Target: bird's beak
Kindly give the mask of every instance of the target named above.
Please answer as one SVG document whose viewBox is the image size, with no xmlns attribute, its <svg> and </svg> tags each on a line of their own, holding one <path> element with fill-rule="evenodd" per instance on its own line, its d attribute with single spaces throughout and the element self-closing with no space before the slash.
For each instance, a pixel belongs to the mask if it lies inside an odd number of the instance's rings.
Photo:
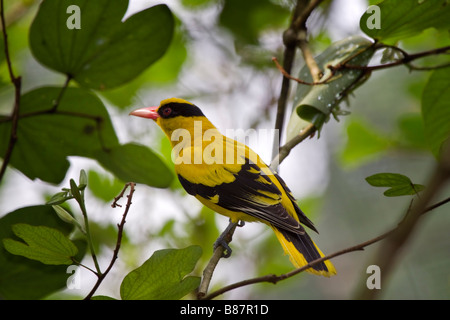
<svg viewBox="0 0 450 320">
<path fill-rule="evenodd" d="M 131 112 L 128 114 L 134 116 L 156 120 L 158 117 L 159 119 L 159 114 L 157 112 L 158 107 L 153 106 L 151 107 L 147 107 L 138 109 Z"/>
</svg>

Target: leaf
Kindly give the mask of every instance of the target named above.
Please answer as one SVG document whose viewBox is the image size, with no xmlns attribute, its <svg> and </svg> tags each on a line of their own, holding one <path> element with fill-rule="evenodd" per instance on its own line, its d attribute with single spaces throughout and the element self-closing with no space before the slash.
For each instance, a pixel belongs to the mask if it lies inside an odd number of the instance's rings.
<svg viewBox="0 0 450 320">
<path fill-rule="evenodd" d="M 398 120 L 398 126 L 402 140 L 401 142 L 407 146 L 407 147 L 419 149 L 425 149 L 426 147 L 425 137 L 424 130 L 424 126 L 422 118 L 420 114 L 407 114 L 402 116 Z"/>
<path fill-rule="evenodd" d="M 121 298 L 125 300 L 144 300 L 157 299 L 162 300 L 175 299 L 179 299 L 199 286 L 200 282 L 200 278 L 186 275 L 192 272 L 201 254 L 202 249 L 198 246 L 190 246 L 183 249 L 167 249 L 155 251 L 153 255 L 140 267 L 129 273 L 124 279 L 121 285 L 120 290 Z"/>
<path fill-rule="evenodd" d="M 17 224 L 12 227 L 14 234 L 23 239 L 25 243 L 9 239 L 3 239 L 4 248 L 14 255 L 20 255 L 30 259 L 39 261 L 45 264 L 54 265 L 58 265 L 62 264 L 69 265 L 73 264 L 72 258 L 77 254 L 78 250 L 76 246 L 58 230 L 44 226 L 33 226 L 26 224 Z"/>
<path fill-rule="evenodd" d="M 13 299 L 17 300 L 26 299 L 40 299 L 56 291 L 66 287 L 67 278 L 71 275 L 66 272 L 67 265 L 46 265 L 37 261 L 31 260 L 21 256 L 14 255 L 5 250 L 3 246 L 3 241 L 0 241 L 0 299 Z M 73 226 L 60 220 L 54 212 L 51 206 L 33 206 L 19 209 L 7 214 L 0 219 L 0 240 L 14 237 L 12 226 L 19 223 L 24 223 L 37 226 L 39 225 L 57 229 L 66 236 L 73 231 Z M 81 261 L 86 251 L 86 241 L 74 240 L 74 244 L 78 247 L 77 261 Z"/>
<path fill-rule="evenodd" d="M 368 12 L 364 13 L 360 20 L 360 26 L 361 30 L 371 37 L 387 44 L 393 44 L 399 40 L 414 36 L 429 28 L 433 27 L 440 30 L 446 30 L 450 29 L 450 2 L 447 0 L 385 0 L 384 2 L 377 4 L 379 11 L 380 28 L 372 27 L 371 20 L 375 19 L 374 12 Z"/>
<path fill-rule="evenodd" d="M 265 30 L 276 27 L 285 27 L 289 17 L 289 10 L 269 0 L 247 0 L 243 1 L 237 0 L 226 0 L 219 18 L 220 24 L 230 30 L 239 40 L 254 44 L 258 43 L 258 38 L 260 33 Z"/>
<path fill-rule="evenodd" d="M 367 177 L 366 180 L 370 185 L 377 187 L 389 187 L 389 189 L 383 193 L 384 195 L 390 197 L 400 196 L 407 195 L 414 195 L 426 188 L 422 185 L 418 184 L 413 184 L 411 180 L 406 176 L 400 174 L 392 173 L 380 173 Z"/>
<path fill-rule="evenodd" d="M 163 161 L 151 149 L 138 144 L 130 143 L 112 148 L 107 152 L 100 150 L 96 153 L 95 157 L 102 166 L 115 174 L 120 179 L 125 182 L 133 182 L 145 184 L 151 186 L 163 188 L 169 186 L 173 179 L 173 174 Z"/>
<path fill-rule="evenodd" d="M 124 186 L 123 182 L 114 177 L 110 178 L 105 174 L 105 176 L 95 171 L 91 170 L 88 173 L 89 185 L 90 185 L 89 189 L 92 193 L 96 197 L 106 202 L 109 202 L 117 196 Z"/>
<path fill-rule="evenodd" d="M 33 54 L 40 63 L 52 69 L 71 76 L 82 86 L 103 90 L 118 86 L 132 80 L 163 55 L 167 49 L 172 38 L 174 26 L 174 19 L 171 12 L 166 5 L 157 5 L 133 15 L 122 22 L 128 6 L 128 0 L 117 0 L 113 1 L 103 0 L 54 0 L 42 2 L 30 29 L 30 47 Z M 80 9 L 80 29 L 70 29 L 67 25 L 68 19 L 78 19 L 67 12 L 67 8 L 71 5 L 77 5 Z"/>
<path fill-rule="evenodd" d="M 52 205 L 52 207 L 55 211 L 60 219 L 67 223 L 74 224 L 76 224 L 76 221 L 72 215 L 68 213 L 65 209 L 58 205 Z"/>
<path fill-rule="evenodd" d="M 344 150 L 342 151 L 341 158 L 348 165 L 360 164 L 365 160 L 371 159 L 375 155 L 380 152 L 384 151 L 389 147 L 389 143 L 388 139 L 384 137 L 374 128 L 369 123 L 359 120 L 354 119 L 347 125 L 347 132 L 348 138 Z"/>
<path fill-rule="evenodd" d="M 178 76 L 182 69 L 187 57 L 186 38 L 182 27 L 178 26 L 175 33 L 169 48 L 162 58 L 157 61 L 139 75 L 138 77 L 124 85 L 100 93 L 116 106 L 122 108 L 126 108 L 136 103 L 136 97 L 139 96 L 139 91 L 143 91 L 148 88 L 155 89 L 155 86 L 159 86 L 168 85 L 178 80 Z M 182 23 L 178 22 L 179 26 Z"/>
<path fill-rule="evenodd" d="M 363 74 L 363 70 L 347 69 L 342 69 L 337 72 L 329 83 L 325 84 L 310 86 L 302 84 L 298 84 L 294 102 L 294 110 L 289 121 L 287 129 L 287 139 L 288 141 L 300 133 L 309 123 L 313 123 L 319 131 L 324 123 L 328 121 L 332 113 L 339 114 L 338 106 L 342 99 L 347 95 L 350 90 L 360 83 L 360 78 Z M 327 65 L 335 66 L 348 60 L 348 64 L 362 66 L 366 66 L 374 53 L 374 49 L 370 47 L 373 43 L 363 37 L 355 36 L 334 43 L 330 46 L 321 54 L 315 58 L 318 65 L 324 74 L 321 80 L 329 79 L 331 71 Z M 304 81 L 311 83 L 313 80 L 308 67 L 305 65 L 301 70 L 299 74 L 299 78 Z"/>
<path fill-rule="evenodd" d="M 428 145 L 434 155 L 439 158 L 442 145 L 445 141 L 449 140 L 450 134 L 450 110 L 449 106 L 450 96 L 450 73 L 448 68 L 434 71 L 431 76 L 423 92 L 422 103 L 421 110 L 424 124 L 425 138 Z"/>
<path fill-rule="evenodd" d="M 18 138 L 11 159 L 10 164 L 23 173 L 30 179 L 38 178 L 44 181 L 54 183 L 60 183 L 64 178 L 69 165 L 67 157 L 73 155 L 92 157 L 95 151 L 103 148 L 107 149 L 119 144 L 108 113 L 101 100 L 87 90 L 78 88 L 67 88 L 59 104 L 57 112 L 49 112 L 60 93 L 61 88 L 51 87 L 41 87 L 25 94 L 21 98 L 20 117 L 17 132 Z M 0 154 L 5 155 L 7 144 L 2 142 L 9 140 L 10 122 L 0 124 L 0 132 Z"/>
</svg>

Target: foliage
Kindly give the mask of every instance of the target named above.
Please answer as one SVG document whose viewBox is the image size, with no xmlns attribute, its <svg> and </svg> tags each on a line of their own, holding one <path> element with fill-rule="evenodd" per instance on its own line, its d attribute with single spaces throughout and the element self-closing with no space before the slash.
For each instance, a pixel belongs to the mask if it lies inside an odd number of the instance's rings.
<svg viewBox="0 0 450 320">
<path fill-rule="evenodd" d="M 0 173 L 0 194 L 26 177 L 27 187 L 18 186 L 16 193 L 38 192 L 43 205 L 28 205 L 19 197 L 7 199 L 9 206 L 0 213 L 0 299 L 43 299 L 68 287 L 68 266 L 73 265 L 93 274 L 97 281 L 77 296 L 95 299 L 182 299 L 200 286 L 199 273 L 209 261 L 212 244 L 220 231 L 209 209 L 197 207 L 187 200 L 174 176 L 168 143 L 162 135 L 122 120 L 128 108 L 140 103 L 142 93 L 148 90 L 152 105 L 170 94 L 203 102 L 212 116 L 234 114 L 232 128 L 253 126 L 267 128 L 267 121 L 284 95 L 292 110 L 287 126 L 275 127 L 282 133 L 286 130 L 287 142 L 297 139 L 308 126 L 329 146 L 321 161 L 330 163 L 330 169 L 311 201 L 303 198 L 299 205 L 314 220 L 322 220 L 320 242 L 330 243 L 329 251 L 349 244 L 348 239 L 358 239 L 384 227 L 379 221 L 396 221 L 395 212 L 405 210 L 401 205 L 392 209 L 393 203 L 409 196 L 419 202 L 423 193 L 432 188 L 425 174 L 443 158 L 450 131 L 449 13 L 450 5 L 447 0 L 404 0 L 364 1 L 365 5 L 376 4 L 379 10 L 363 12 L 353 35 L 362 32 L 367 36 L 333 37 L 326 19 L 338 14 L 330 1 L 298 1 L 298 4 L 315 4 L 307 26 L 295 25 L 297 1 L 180 0 L 180 12 L 162 3 L 124 17 L 130 4 L 128 0 L 55 0 L 42 2 L 1 0 L 4 29 L 0 38 L 0 153 L 3 160 Z M 290 263 L 281 259 L 281 248 L 258 230 L 244 235 L 234 243 L 233 257 L 240 252 L 247 261 L 241 271 L 250 277 L 257 273 L 287 273 Z M 279 82 L 283 77 L 270 58 L 288 59 L 289 33 L 302 31 L 295 40 L 293 64 L 298 68 L 286 69 L 295 97 L 289 99 L 285 80 L 279 96 Z M 331 297 L 321 284 L 313 283 L 315 290 L 309 290 L 310 281 L 301 279 L 294 283 L 296 298 Z M 125 194 L 124 182 L 132 182 L 120 223 L 106 208 L 100 216 L 92 211 L 108 202 L 119 208 L 118 200 Z M 133 200 L 134 182 L 151 188 L 138 187 L 144 207 L 128 215 L 129 224 L 138 225 L 137 232 L 125 230 L 124 225 Z M 97 291 L 105 276 L 112 277 L 113 266 L 119 270 L 120 286 L 103 295 Z M 289 285 L 280 289 L 281 283 L 269 291 L 252 289 L 255 297 L 293 297 Z M 432 266 L 437 285 L 449 261 L 425 247 L 430 259 L 416 258 L 421 261 L 438 261 L 443 267 Z M 78 158 L 91 159 L 88 174 L 82 169 L 77 183 L 70 177 Z M 338 272 L 349 277 L 360 272 L 364 262 L 346 262 Z M 300 167 L 296 161 L 293 166 L 281 170 L 282 175 L 308 184 L 307 175 L 293 174 Z M 303 59 L 305 42 L 313 50 L 319 74 Z M 340 292 L 338 298 L 350 296 L 348 285 L 333 279 L 330 286 Z M 212 288 L 220 289 L 230 276 L 216 271 L 217 281 Z M 76 27 L 77 11 L 67 10 L 72 4 L 80 8 L 81 29 Z M 172 209 L 168 202 L 181 212 L 181 216 L 164 218 Z M 368 185 L 387 188 L 384 199 Z M 313 162 L 306 172 L 320 176 Z M 199 16 L 216 14 L 210 22 L 203 22 Z M 116 258 L 127 265 L 126 271 L 117 267 Z M 376 17 L 381 21 L 380 29 L 372 26 Z M 424 159 L 418 169 L 414 165 L 417 158 Z M 151 132 L 152 140 L 140 138 Z M 183 249 L 160 249 L 161 245 Z M 303 49 L 296 56 L 295 49 L 297 45 Z M 55 185 L 66 185 L 55 193 Z M 343 100 L 354 107 L 345 109 Z M 332 118 L 340 121 L 336 130 Z M 106 268 L 99 261 L 110 261 Z M 431 239 L 423 243 L 442 243 Z M 372 196 L 370 205 L 363 199 Z M 294 70 L 298 79 L 288 74 Z"/>
</svg>

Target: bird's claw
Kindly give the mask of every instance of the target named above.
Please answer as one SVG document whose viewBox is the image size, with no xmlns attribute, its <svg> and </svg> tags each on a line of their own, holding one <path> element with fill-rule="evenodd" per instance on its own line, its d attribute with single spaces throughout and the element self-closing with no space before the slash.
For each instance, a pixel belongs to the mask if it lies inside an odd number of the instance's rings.
<svg viewBox="0 0 450 320">
<path fill-rule="evenodd" d="M 213 244 L 213 248 L 214 252 L 220 245 L 223 249 L 222 256 L 222 258 L 228 258 L 231 256 L 232 250 L 228 244 L 231 240 L 231 236 L 230 231 L 234 228 L 238 227 L 242 227 L 246 224 L 245 223 L 244 221 L 239 221 L 235 223 L 234 223 L 230 221 L 229 225 L 227 227 L 224 231 Z"/>
</svg>

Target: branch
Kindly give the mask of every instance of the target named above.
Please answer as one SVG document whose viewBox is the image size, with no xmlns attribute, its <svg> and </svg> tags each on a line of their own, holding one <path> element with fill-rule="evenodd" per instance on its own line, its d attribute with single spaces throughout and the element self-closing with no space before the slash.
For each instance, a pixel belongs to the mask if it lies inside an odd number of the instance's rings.
<svg viewBox="0 0 450 320">
<path fill-rule="evenodd" d="M 309 17 L 311 13 L 323 0 L 298 0 L 292 18 L 290 26 L 283 34 L 283 40 L 285 47 L 283 63 L 283 70 L 287 70 L 285 74 L 289 74 L 293 65 L 297 46 L 301 47 L 306 63 L 310 68 L 314 78 L 316 76 L 320 79 L 320 71 L 309 49 L 306 39 L 306 21 Z M 279 139 L 281 139 L 286 107 L 289 94 L 290 82 L 290 78 L 285 76 L 282 81 L 281 93 L 278 102 L 277 112 L 275 124 L 275 128 L 279 133 Z M 203 298 L 206 294 L 215 268 L 222 256 L 223 248 L 218 246 L 203 273 L 203 278 L 197 295 L 199 299 Z M 315 132 L 315 127 L 311 126 L 302 132 L 301 136 L 306 135 L 302 138 L 297 138 L 301 141 L 291 141 L 294 145 L 290 147 L 289 143 L 280 150 L 278 147 L 281 140 L 274 141 L 273 150 L 273 154 L 277 153 L 277 163 L 281 162 L 287 155 L 293 147 Z M 229 233 L 229 238 L 230 242 L 235 229 L 234 227 Z"/>
<path fill-rule="evenodd" d="M 298 0 L 289 28 L 283 33 L 283 41 L 285 45 L 285 49 L 283 59 L 283 68 L 289 74 L 292 68 L 297 46 L 302 42 L 303 49 L 305 49 L 306 41 L 306 22 L 312 11 L 324 0 L 314 0 L 310 1 L 306 0 Z M 275 128 L 279 133 L 279 141 L 274 141 L 273 150 L 273 154 L 276 154 L 278 146 L 280 145 L 287 103 L 289 94 L 290 84 L 288 77 L 283 77 L 280 95 L 278 102 L 277 113 L 275 123 Z M 313 60 L 315 65 L 314 59 L 310 59 L 311 55 L 302 50 L 306 61 L 310 63 L 314 73 L 316 73 L 316 69 L 312 64 Z"/>
<path fill-rule="evenodd" d="M 380 241 L 398 232 L 403 226 L 405 220 L 403 220 L 397 227 L 381 235 L 364 242 L 358 244 L 344 249 L 315 260 L 302 267 L 285 274 L 278 275 L 271 274 L 237 282 L 224 287 L 202 298 L 205 300 L 209 300 L 234 289 L 257 283 L 267 282 L 275 284 L 280 281 L 290 278 L 324 261 L 352 252 L 364 250 L 364 248 Z M 450 198 L 431 206 L 423 209 L 420 214 L 424 214 L 438 207 L 450 202 Z M 407 211 L 406 217 L 410 215 L 409 210 Z M 391 256 L 385 256 L 389 259 Z"/>
<path fill-rule="evenodd" d="M 278 70 L 282 73 L 285 78 L 292 80 L 304 85 L 312 86 L 326 84 L 332 81 L 335 74 L 342 69 L 352 69 L 361 70 L 368 72 L 390 68 L 402 65 L 406 65 L 410 70 L 421 71 L 426 71 L 449 67 L 450 63 L 445 63 L 441 65 L 430 67 L 423 67 L 413 66 L 410 62 L 428 56 L 443 54 L 450 52 L 450 46 L 440 48 L 413 54 L 409 54 L 400 48 L 394 46 L 390 46 L 382 44 L 377 44 L 377 49 L 388 47 L 397 50 L 402 53 L 403 57 L 393 62 L 374 66 L 361 66 L 348 64 L 358 53 L 354 56 L 352 56 L 345 61 L 335 66 L 329 65 L 327 67 L 331 72 L 329 76 L 325 79 L 319 80 L 313 77 L 314 82 L 309 82 L 292 76 L 284 67 L 280 65 L 277 58 L 273 57 L 272 60 L 275 64 Z M 308 65 L 308 66 L 311 71 L 313 67 Z"/>
<path fill-rule="evenodd" d="M 12 123 L 10 137 L 6 153 L 3 158 L 3 162 L 0 171 L 0 181 L 2 180 L 9 162 L 12 155 L 13 150 L 17 140 L 17 131 L 19 116 L 20 105 L 21 87 L 21 77 L 16 77 L 13 70 L 12 65 L 11 59 L 9 53 L 8 40 L 4 11 L 4 1 L 0 0 L 0 17 L 1 23 L 5 54 L 5 58 L 10 79 L 14 87 L 15 92 L 14 105 L 13 110 L 11 115 Z"/>
<path fill-rule="evenodd" d="M 117 225 L 118 227 L 118 232 L 116 244 L 111 261 L 109 265 L 105 271 L 101 274 L 97 274 L 98 278 L 97 281 L 92 289 L 89 293 L 83 300 L 87 300 L 91 299 L 93 295 L 100 285 L 108 273 L 109 273 L 118 257 L 119 250 L 120 250 L 123 233 L 124 226 L 128 212 L 132 203 L 132 199 L 135 188 L 135 183 L 131 182 L 125 184 L 125 186 L 121 192 L 114 200 L 112 208 L 121 207 L 117 202 L 124 194 L 127 188 L 130 187 L 130 191 L 127 197 L 128 198 L 122 218 L 121 222 Z"/>
<path fill-rule="evenodd" d="M 336 66 L 327 66 L 333 71 L 338 70 L 343 68 L 348 69 L 355 69 L 359 70 L 372 71 L 390 68 L 395 67 L 401 65 L 405 65 L 411 69 L 409 70 L 430 70 L 449 66 L 449 63 L 433 67 L 416 67 L 409 64 L 413 61 L 424 57 L 443 54 L 450 52 L 450 46 L 443 47 L 414 54 L 409 54 L 403 50 L 397 47 L 393 46 L 387 46 L 383 44 L 379 44 L 378 47 L 383 48 L 388 47 L 400 51 L 403 57 L 393 62 L 380 65 L 372 66 L 366 66 L 350 65 L 346 63 L 340 64 Z"/>
<path fill-rule="evenodd" d="M 203 272 L 203 277 L 197 295 L 197 299 L 202 299 L 206 294 L 215 269 L 220 259 L 224 257 L 224 252 L 225 248 L 221 245 L 218 245 L 215 249 L 213 255 L 207 265 Z M 232 241 L 232 237 L 238 224 L 230 222 L 225 232 L 221 235 L 228 245 Z"/>
<path fill-rule="evenodd" d="M 317 129 L 316 128 L 312 123 L 302 130 L 302 132 L 293 138 L 280 148 L 278 153 L 273 159 L 270 165 L 270 168 L 274 171 L 276 171 L 276 169 L 281 163 L 289 154 L 292 149 L 303 141 L 307 138 L 311 136 L 315 133 Z"/>
<path fill-rule="evenodd" d="M 442 189 L 450 178 L 450 144 L 449 143 L 443 148 L 441 160 L 436 167 L 431 177 L 427 187 L 421 194 L 417 202 L 413 206 L 395 232 L 380 247 L 378 252 L 375 256 L 373 264 L 378 265 L 383 274 L 383 280 L 386 281 L 390 274 L 396 261 L 396 258 L 414 231 L 422 214 L 438 206 L 448 202 L 448 199 L 441 202 L 430 207 L 427 206 L 432 200 Z M 356 295 L 358 299 L 375 299 L 379 290 L 369 290 L 365 287 L 359 289 L 359 293 Z"/>
</svg>

